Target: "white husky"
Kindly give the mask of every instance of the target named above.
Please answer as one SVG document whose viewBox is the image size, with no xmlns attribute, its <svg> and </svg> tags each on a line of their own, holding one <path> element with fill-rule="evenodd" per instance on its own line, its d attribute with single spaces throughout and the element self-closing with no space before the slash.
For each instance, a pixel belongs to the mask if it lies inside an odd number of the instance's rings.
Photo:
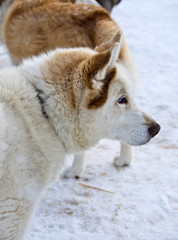
<svg viewBox="0 0 178 240">
<path fill-rule="evenodd" d="M 55 0 L 51 1 L 41 0 L 30 1 L 26 0 L 13 0 L 0 0 L 0 38 L 6 45 L 10 54 L 13 63 L 18 65 L 21 60 L 59 47 L 79 47 L 83 46 L 92 48 L 102 48 L 102 51 L 108 48 L 107 44 L 112 40 L 116 33 L 120 31 L 120 28 L 110 16 L 108 12 L 101 8 L 96 6 L 85 6 L 78 3 L 83 3 L 93 5 L 99 5 L 95 0 Z M 136 81 L 137 77 L 134 65 L 130 52 L 124 39 L 123 38 L 119 59 L 125 66 L 132 76 L 134 89 L 136 86 Z M 84 153 L 76 154 L 72 167 L 65 171 L 64 176 L 71 177 L 80 176 L 84 169 Z M 119 157 L 115 157 L 114 162 L 115 166 L 121 166 L 129 164 L 132 158 L 132 147 L 121 141 L 121 149 Z M 23 37 L 19 37 L 23 31 Z M 36 20 L 40 18 L 40 22 Z"/>
<path fill-rule="evenodd" d="M 66 153 L 77 153 L 82 152 L 96 144 L 102 138 L 118 139 L 132 145 L 140 145 L 146 143 L 159 132 L 160 127 L 156 122 L 137 107 L 132 98 L 132 80 L 126 69 L 121 63 L 117 63 L 120 47 L 120 38 L 116 37 L 110 49 L 100 52 L 85 48 L 59 49 L 25 61 L 18 67 L 7 68 L 0 72 L 0 240 L 18 240 L 22 239 L 35 206 L 39 199 L 41 194 L 57 177 L 63 164 Z"/>
</svg>

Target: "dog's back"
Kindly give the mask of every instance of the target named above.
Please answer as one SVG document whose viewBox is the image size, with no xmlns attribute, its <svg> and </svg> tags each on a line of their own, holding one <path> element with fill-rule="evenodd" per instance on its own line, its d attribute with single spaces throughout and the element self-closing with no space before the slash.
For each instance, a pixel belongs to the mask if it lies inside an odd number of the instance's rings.
<svg viewBox="0 0 178 240">
<path fill-rule="evenodd" d="M 39 53 L 60 47 L 88 47 L 93 48 L 102 43 L 112 39 L 120 29 L 118 25 L 114 22 L 107 11 L 100 7 L 89 5 L 85 5 L 81 4 L 77 5 L 69 3 L 61 3 L 55 0 L 50 1 L 44 0 L 42 1 L 36 0 L 34 1 L 25 1 L 14 3 L 11 7 L 4 24 L 4 34 L 5 42 L 12 56 L 13 56 L 19 60 L 34 55 L 38 55 Z"/>
</svg>

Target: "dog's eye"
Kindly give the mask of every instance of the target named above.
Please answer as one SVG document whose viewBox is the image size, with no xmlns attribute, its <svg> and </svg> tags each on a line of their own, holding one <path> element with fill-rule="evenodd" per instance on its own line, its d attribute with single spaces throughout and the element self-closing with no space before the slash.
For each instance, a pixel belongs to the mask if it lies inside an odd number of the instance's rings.
<svg viewBox="0 0 178 240">
<path fill-rule="evenodd" d="M 127 104 L 128 102 L 127 98 L 125 97 L 127 96 L 123 96 L 119 98 L 118 101 L 119 104 Z"/>
</svg>

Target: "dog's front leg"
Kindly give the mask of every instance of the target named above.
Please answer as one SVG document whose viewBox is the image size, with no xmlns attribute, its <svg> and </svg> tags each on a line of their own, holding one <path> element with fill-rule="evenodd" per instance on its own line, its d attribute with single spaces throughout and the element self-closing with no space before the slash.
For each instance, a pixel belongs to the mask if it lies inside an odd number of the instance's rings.
<svg viewBox="0 0 178 240">
<path fill-rule="evenodd" d="M 85 153 L 83 152 L 79 154 L 77 154 L 75 155 L 74 160 L 72 166 L 68 168 L 64 171 L 63 176 L 69 178 L 79 178 L 82 173 L 83 173 L 85 166 L 85 160 L 84 162 Z"/>
<path fill-rule="evenodd" d="M 124 166 L 129 165 L 132 159 L 133 152 L 132 147 L 122 142 L 121 141 L 121 145 L 120 156 L 114 158 L 114 164 L 116 167 L 120 167 Z"/>
</svg>

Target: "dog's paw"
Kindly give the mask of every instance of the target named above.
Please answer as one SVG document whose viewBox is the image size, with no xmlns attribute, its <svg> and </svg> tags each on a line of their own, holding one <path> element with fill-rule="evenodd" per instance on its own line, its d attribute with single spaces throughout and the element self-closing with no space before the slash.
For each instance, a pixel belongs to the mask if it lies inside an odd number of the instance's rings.
<svg viewBox="0 0 178 240">
<path fill-rule="evenodd" d="M 117 167 L 121 167 L 128 166 L 130 164 L 131 160 L 132 159 L 126 159 L 120 156 L 119 157 L 115 157 L 114 160 L 114 165 Z"/>
<path fill-rule="evenodd" d="M 73 170 L 72 167 L 70 167 L 66 169 L 63 173 L 63 175 L 62 173 L 63 178 L 72 178 L 79 179 L 81 174 L 81 172 Z"/>
</svg>

